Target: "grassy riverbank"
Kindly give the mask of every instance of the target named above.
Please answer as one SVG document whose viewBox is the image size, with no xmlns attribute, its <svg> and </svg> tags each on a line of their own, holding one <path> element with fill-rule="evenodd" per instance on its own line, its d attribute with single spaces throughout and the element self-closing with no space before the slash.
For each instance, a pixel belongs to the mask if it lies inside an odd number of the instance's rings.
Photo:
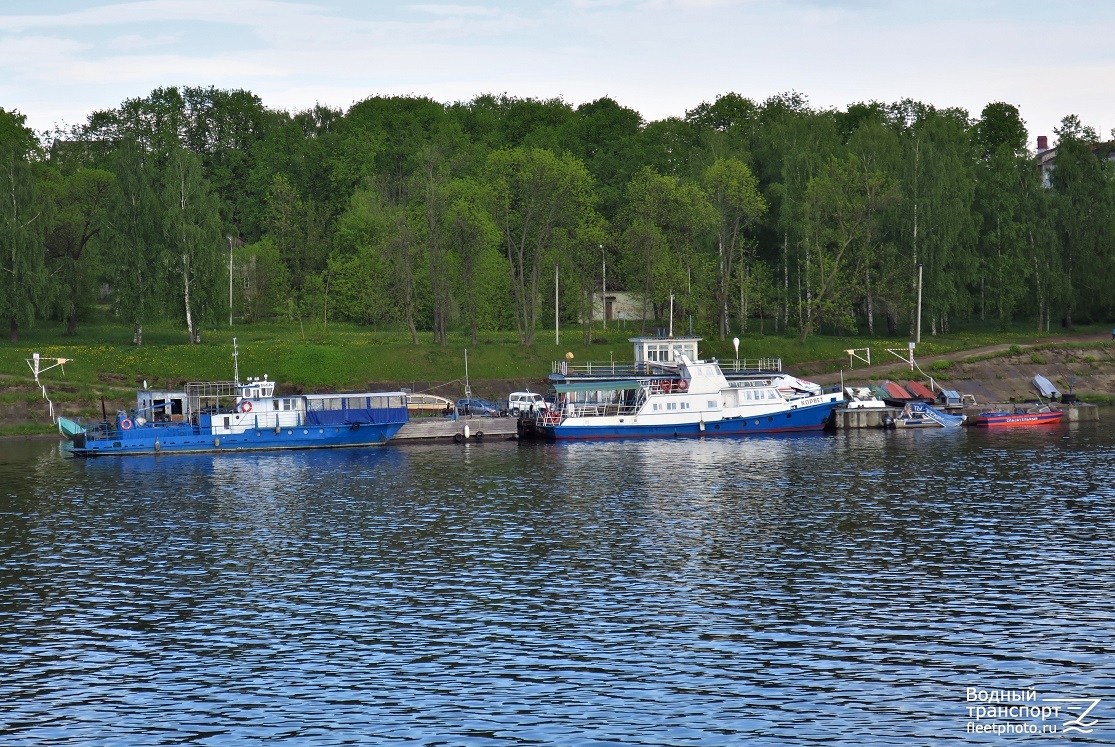
<svg viewBox="0 0 1115 747">
<path fill-rule="evenodd" d="M 58 413 L 99 417 L 102 397 L 111 411 L 119 403 L 127 404 L 145 380 L 152 388 L 177 387 L 188 381 L 233 378 L 232 339 L 237 337 L 240 377 L 268 375 L 285 391 L 330 391 L 404 387 L 417 391 L 431 390 L 449 396 L 460 396 L 464 389 L 466 348 L 469 384 L 478 396 L 497 397 L 524 386 L 543 390 L 553 362 L 571 353 L 578 362 L 632 359 L 631 337 L 640 335 L 639 327 L 595 328 L 592 343 L 585 345 L 580 327 L 563 330 L 557 343 L 552 330 L 538 332 L 534 346 L 522 347 L 514 333 L 488 333 L 475 348 L 463 337 L 451 339 L 449 346 L 433 345 L 430 335 L 423 335 L 416 347 L 405 334 L 348 325 L 303 327 L 297 324 L 268 324 L 206 330 L 199 345 L 187 345 L 184 332 L 168 325 L 146 329 L 144 347 L 133 346 L 130 328 L 108 323 L 82 326 L 73 338 L 48 325 L 27 331 L 20 343 L 0 342 L 0 435 L 50 431 L 45 405 L 25 361 L 33 353 L 71 359 L 64 371 L 52 370 L 42 377 Z M 847 349 L 871 347 L 874 362 L 897 361 L 886 349 L 906 350 L 908 339 L 815 336 L 802 343 L 795 337 L 752 333 L 741 338 L 740 358 L 780 357 L 786 369 L 809 376 L 849 368 Z M 1055 338 L 1019 328 L 1008 333 L 970 327 L 945 336 L 925 337 L 917 347 L 918 360 L 997 345 L 1030 345 Z M 729 360 L 735 357 L 731 340 L 706 339 L 701 345 L 702 356 Z M 1076 331 L 1095 340 L 1100 328 Z"/>
</svg>

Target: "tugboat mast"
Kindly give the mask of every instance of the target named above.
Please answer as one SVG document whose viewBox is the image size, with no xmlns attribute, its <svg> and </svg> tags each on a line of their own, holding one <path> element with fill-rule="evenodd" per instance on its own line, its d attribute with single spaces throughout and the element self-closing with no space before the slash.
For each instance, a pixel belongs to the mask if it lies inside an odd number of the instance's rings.
<svg viewBox="0 0 1115 747">
<path fill-rule="evenodd" d="M 237 386 L 239 386 L 238 359 L 237 338 L 233 337 L 233 353 L 232 355 L 234 363 L 234 381 Z"/>
</svg>

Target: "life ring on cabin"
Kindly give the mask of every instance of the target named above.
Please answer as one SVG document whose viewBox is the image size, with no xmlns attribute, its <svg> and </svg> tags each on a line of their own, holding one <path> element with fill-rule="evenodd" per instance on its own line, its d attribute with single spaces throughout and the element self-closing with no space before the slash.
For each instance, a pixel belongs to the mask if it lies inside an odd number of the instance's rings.
<svg viewBox="0 0 1115 747">
<path fill-rule="evenodd" d="M 687 390 L 688 386 L 687 380 L 682 379 L 677 384 L 679 391 L 683 392 Z"/>
<path fill-rule="evenodd" d="M 245 401 L 241 403 L 240 408 L 241 412 L 246 413 L 250 413 L 252 409 L 252 405 L 250 401 Z"/>
<path fill-rule="evenodd" d="M 120 430 L 130 430 L 133 426 L 133 421 L 127 418 L 121 419 L 120 426 Z"/>
</svg>

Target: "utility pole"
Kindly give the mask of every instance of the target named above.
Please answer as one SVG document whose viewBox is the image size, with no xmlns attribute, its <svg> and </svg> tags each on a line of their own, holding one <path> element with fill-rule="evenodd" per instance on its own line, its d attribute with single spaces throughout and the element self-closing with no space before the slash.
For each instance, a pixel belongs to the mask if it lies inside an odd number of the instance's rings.
<svg viewBox="0 0 1115 747">
<path fill-rule="evenodd" d="M 558 264 L 555 264 L 555 344 L 556 346 L 560 345 L 559 307 L 559 269 Z"/>
<path fill-rule="evenodd" d="M 227 239 L 229 244 L 229 298 L 230 312 L 229 321 L 230 329 L 233 325 L 233 243 L 231 235 L 227 235 Z"/>
<path fill-rule="evenodd" d="M 915 342 L 920 344 L 922 305 L 922 276 L 923 266 L 919 263 L 918 270 L 918 285 L 917 308 L 917 314 Z"/>
<path fill-rule="evenodd" d="M 599 247 L 602 253 L 602 313 L 603 329 L 606 330 L 607 313 L 606 288 L 606 256 L 604 253 L 604 248 L 601 243 Z"/>
</svg>

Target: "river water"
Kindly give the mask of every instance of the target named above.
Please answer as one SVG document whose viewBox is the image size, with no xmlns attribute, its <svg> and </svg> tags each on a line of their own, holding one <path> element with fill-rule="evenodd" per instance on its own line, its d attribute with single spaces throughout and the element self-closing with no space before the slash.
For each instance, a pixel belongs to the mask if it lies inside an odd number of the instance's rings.
<svg viewBox="0 0 1115 747">
<path fill-rule="evenodd" d="M 50 442 L 7 441 L 0 448 L 0 745 L 343 744 L 469 745 L 1115 744 L 1115 427 L 1103 422 L 1026 430 L 875 431 L 736 439 L 550 444 L 498 442 L 274 454 L 68 459 Z"/>
</svg>

